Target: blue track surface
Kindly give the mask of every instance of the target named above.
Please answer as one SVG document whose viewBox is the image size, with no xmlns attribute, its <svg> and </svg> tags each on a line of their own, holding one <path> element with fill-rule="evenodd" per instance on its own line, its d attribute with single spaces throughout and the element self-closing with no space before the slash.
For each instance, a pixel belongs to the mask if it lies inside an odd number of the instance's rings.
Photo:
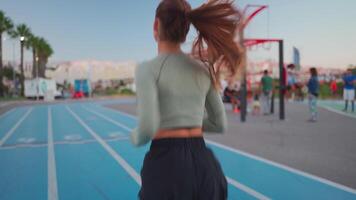
<svg viewBox="0 0 356 200">
<path fill-rule="evenodd" d="M 140 187 L 139 174 L 145 153 L 148 149 L 148 145 L 141 148 L 136 148 L 131 145 L 128 139 L 130 132 L 136 125 L 136 118 L 129 115 L 105 108 L 102 102 L 96 103 L 84 103 L 62 104 L 47 106 L 38 106 L 17 108 L 0 117 L 0 200 L 15 200 L 32 199 L 37 200 L 48 199 L 53 200 L 57 199 L 68 200 L 100 200 L 115 199 L 124 200 L 137 199 L 137 194 Z M 229 182 L 229 200 L 244 199 L 327 199 L 356 199 L 356 194 L 354 190 L 250 155 L 207 140 L 208 145 L 215 153 L 221 164 Z M 53 134 L 54 152 L 51 152 L 51 141 L 48 136 L 52 130 Z M 54 158 L 54 166 L 50 165 L 51 158 Z M 49 185 L 54 186 L 49 191 Z M 51 191 L 54 187 L 56 192 Z M 52 120 L 50 125 L 48 119 Z"/>
</svg>

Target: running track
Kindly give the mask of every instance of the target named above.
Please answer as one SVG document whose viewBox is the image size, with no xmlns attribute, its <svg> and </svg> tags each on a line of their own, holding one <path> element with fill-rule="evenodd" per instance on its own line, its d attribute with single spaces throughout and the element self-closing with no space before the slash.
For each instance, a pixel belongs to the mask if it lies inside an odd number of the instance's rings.
<svg viewBox="0 0 356 200">
<path fill-rule="evenodd" d="M 22 200 L 26 199 L 37 200 L 82 200 L 106 200 L 110 199 L 121 200 L 132 200 L 137 199 L 137 195 L 141 182 L 139 174 L 142 162 L 149 145 L 141 148 L 136 148 L 131 145 L 129 139 L 130 132 L 136 125 L 136 117 L 106 108 L 99 102 L 89 103 L 74 103 L 50 105 L 40 105 L 16 108 L 0 116 L 0 200 Z M 229 184 L 229 200 L 243 199 L 282 199 L 341 200 L 356 199 L 356 191 L 352 189 L 308 174 L 210 141 L 206 141 L 221 163 Z"/>
</svg>

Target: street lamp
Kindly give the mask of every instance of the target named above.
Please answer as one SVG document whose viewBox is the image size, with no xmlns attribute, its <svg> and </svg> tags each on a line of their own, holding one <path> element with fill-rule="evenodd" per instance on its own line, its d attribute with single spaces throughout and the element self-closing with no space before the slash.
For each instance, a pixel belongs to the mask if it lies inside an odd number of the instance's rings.
<svg viewBox="0 0 356 200">
<path fill-rule="evenodd" d="M 38 71 L 38 62 L 39 58 L 37 55 L 35 59 L 36 61 L 36 83 L 37 81 L 36 86 L 37 84 L 36 98 L 37 102 L 39 99 L 39 86 L 40 88 L 39 84 Z"/>
<path fill-rule="evenodd" d="M 21 52 L 20 63 L 21 77 L 20 75 L 21 88 L 21 95 L 24 95 L 24 79 L 25 79 L 23 62 L 24 56 L 24 44 L 25 38 L 26 37 L 22 36 L 20 38 Z"/>
</svg>

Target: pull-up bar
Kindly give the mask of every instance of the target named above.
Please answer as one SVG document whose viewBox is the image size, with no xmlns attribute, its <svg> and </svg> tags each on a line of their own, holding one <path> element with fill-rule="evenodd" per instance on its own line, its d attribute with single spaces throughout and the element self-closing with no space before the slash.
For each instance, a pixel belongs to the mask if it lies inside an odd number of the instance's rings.
<svg viewBox="0 0 356 200">
<path fill-rule="evenodd" d="M 279 94 L 279 114 L 280 120 L 284 120 L 285 118 L 285 106 L 284 97 L 285 91 L 286 85 L 285 87 L 286 80 L 284 64 L 284 49 L 283 40 L 281 39 L 245 39 L 244 42 L 245 47 L 250 47 L 256 45 L 265 43 L 278 42 L 279 46 Z M 273 104 L 272 107 L 274 110 L 274 106 Z M 271 108 L 272 113 L 274 112 Z M 273 103 L 274 104 L 274 101 L 272 101 Z"/>
</svg>

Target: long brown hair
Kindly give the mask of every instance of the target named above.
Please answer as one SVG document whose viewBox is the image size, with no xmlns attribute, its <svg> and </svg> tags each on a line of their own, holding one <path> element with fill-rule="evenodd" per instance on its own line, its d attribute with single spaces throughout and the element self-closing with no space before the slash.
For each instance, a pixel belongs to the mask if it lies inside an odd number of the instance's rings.
<svg viewBox="0 0 356 200">
<path fill-rule="evenodd" d="M 192 51 L 192 55 L 198 58 L 205 63 L 210 73 L 214 85 L 218 88 L 221 68 L 225 67 L 228 72 L 233 76 L 236 74 L 243 60 L 243 49 L 235 40 L 237 34 L 241 29 L 242 16 L 238 9 L 236 9 L 231 0 L 210 0 L 206 3 L 195 9 L 192 9 L 189 3 L 185 0 L 162 0 L 156 11 L 156 17 L 160 20 L 161 26 L 159 33 L 159 37 L 161 40 L 179 43 L 185 42 L 191 23 L 196 28 L 198 35 L 193 44 Z"/>
</svg>

